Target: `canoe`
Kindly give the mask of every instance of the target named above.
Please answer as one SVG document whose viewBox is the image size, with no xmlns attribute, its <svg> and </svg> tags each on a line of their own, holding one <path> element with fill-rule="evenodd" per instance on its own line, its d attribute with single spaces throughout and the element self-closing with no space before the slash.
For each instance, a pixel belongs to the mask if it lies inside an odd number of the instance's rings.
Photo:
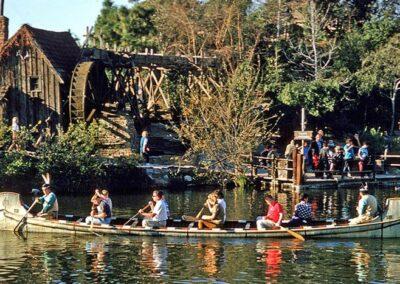
<svg viewBox="0 0 400 284">
<path fill-rule="evenodd" d="M 94 225 L 92 228 L 83 222 L 81 217 L 72 215 L 61 215 L 58 220 L 49 220 L 29 214 L 20 228 L 25 232 L 50 233 L 88 234 L 115 235 L 154 236 L 193 237 L 215 237 L 238 238 L 287 238 L 292 237 L 283 229 L 272 229 L 256 230 L 254 221 L 239 220 L 226 222 L 224 228 L 210 229 L 204 229 L 200 230 L 196 228 L 194 223 L 178 219 L 168 220 L 166 228 L 141 228 L 139 219 L 134 225 L 124 226 L 126 219 L 120 218 L 114 218 L 110 225 Z M 306 226 L 290 229 L 306 238 L 395 238 L 400 237 L 400 198 L 389 198 L 387 201 L 387 209 L 382 217 L 378 217 L 374 220 L 368 223 L 356 225 L 349 225 L 347 221 L 334 221 L 330 222 L 324 221 L 315 222 L 312 226 Z M 10 230 L 12 231 L 27 211 L 22 205 L 19 194 L 10 192 L 2 192 L 0 195 L 0 230 Z"/>
</svg>

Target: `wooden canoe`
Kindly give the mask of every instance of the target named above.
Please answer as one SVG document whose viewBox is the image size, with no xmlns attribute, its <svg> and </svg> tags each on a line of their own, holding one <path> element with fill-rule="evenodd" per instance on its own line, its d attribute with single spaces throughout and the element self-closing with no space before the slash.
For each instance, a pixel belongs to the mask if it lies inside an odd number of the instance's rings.
<svg viewBox="0 0 400 284">
<path fill-rule="evenodd" d="M 42 218 L 29 215 L 21 228 L 26 232 L 55 233 L 82 234 L 90 234 L 94 232 L 98 234 L 107 235 L 163 236 L 184 237 L 200 237 L 255 238 L 292 238 L 285 230 L 277 229 L 257 230 L 255 227 L 255 222 L 242 220 L 234 221 L 227 221 L 224 228 L 220 229 L 208 229 L 198 230 L 192 223 L 180 219 L 176 220 L 168 220 L 167 228 L 141 228 L 140 223 L 135 226 L 123 226 L 126 220 L 122 218 L 115 218 L 110 225 L 94 225 L 92 228 L 80 220 L 84 220 L 78 216 L 70 215 L 61 215 L 58 220 L 47 220 Z M 384 215 L 369 223 L 349 226 L 347 221 L 325 222 L 317 222 L 312 226 L 306 226 L 290 229 L 306 238 L 395 238 L 400 237 L 400 198 L 391 198 L 387 200 L 388 209 Z M 17 224 L 26 213 L 26 209 L 21 204 L 19 193 L 3 192 L 0 195 L 0 230 L 13 230 Z"/>
</svg>

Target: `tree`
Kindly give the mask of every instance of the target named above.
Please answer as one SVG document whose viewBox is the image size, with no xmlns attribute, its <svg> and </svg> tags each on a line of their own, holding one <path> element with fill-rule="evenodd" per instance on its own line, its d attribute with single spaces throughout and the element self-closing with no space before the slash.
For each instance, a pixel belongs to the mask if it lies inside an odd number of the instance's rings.
<svg viewBox="0 0 400 284">
<path fill-rule="evenodd" d="M 327 31 L 333 27 L 334 23 L 330 22 L 328 16 L 330 9 L 330 5 L 318 7 L 315 1 L 308 1 L 304 5 L 297 7 L 296 16 L 294 20 L 300 30 L 298 34 L 294 33 L 288 43 L 288 47 L 285 52 L 291 71 L 292 80 L 285 85 L 279 97 L 283 103 L 294 106 L 303 105 L 311 115 L 318 116 L 328 111 L 332 111 L 338 99 L 340 83 L 335 76 L 333 68 L 333 61 L 337 50 L 336 36 L 330 36 Z"/>
<path fill-rule="evenodd" d="M 368 95 L 375 92 L 378 94 L 388 97 L 390 99 L 392 106 L 392 116 L 390 130 L 390 134 L 393 134 L 396 116 L 396 98 L 397 94 L 400 89 L 400 32 L 392 37 L 388 43 L 367 55 L 363 61 L 361 69 L 356 74 L 358 89 L 360 93 Z"/>
<path fill-rule="evenodd" d="M 113 0 L 105 0 L 103 3 L 103 7 L 95 23 L 95 38 L 100 45 L 107 43 L 112 46 L 116 45 L 119 47 L 129 47 L 133 50 L 135 49 L 140 50 L 147 48 L 157 48 L 157 31 L 152 20 L 155 11 L 153 7 L 145 2 L 141 3 L 137 3 L 130 8 L 123 6 L 115 6 Z"/>
<path fill-rule="evenodd" d="M 199 154 L 205 162 L 214 162 L 218 169 L 226 173 L 234 171 L 240 173 L 245 159 L 243 155 L 247 155 L 263 141 L 268 141 L 271 136 L 276 125 L 276 116 L 269 115 L 270 102 L 265 97 L 260 88 L 257 72 L 247 64 L 243 64 L 229 77 L 225 83 L 216 85 L 216 91 L 209 96 L 201 96 L 197 93 L 182 94 L 181 98 L 182 118 L 179 125 L 176 129 L 177 133 L 190 145 L 193 154 Z"/>
</svg>

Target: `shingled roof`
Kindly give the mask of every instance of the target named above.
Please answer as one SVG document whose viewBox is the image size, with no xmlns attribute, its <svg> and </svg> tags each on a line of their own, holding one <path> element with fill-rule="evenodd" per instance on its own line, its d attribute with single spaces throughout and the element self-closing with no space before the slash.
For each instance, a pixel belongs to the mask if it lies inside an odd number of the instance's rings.
<svg viewBox="0 0 400 284">
<path fill-rule="evenodd" d="M 0 55 L 6 52 L 7 49 L 11 47 L 22 38 L 25 41 L 33 42 L 44 54 L 60 77 L 65 81 L 71 74 L 80 56 L 80 48 L 69 32 L 57 32 L 34 28 L 29 25 L 24 24 L 11 39 L 10 38 L 0 51 Z"/>
</svg>

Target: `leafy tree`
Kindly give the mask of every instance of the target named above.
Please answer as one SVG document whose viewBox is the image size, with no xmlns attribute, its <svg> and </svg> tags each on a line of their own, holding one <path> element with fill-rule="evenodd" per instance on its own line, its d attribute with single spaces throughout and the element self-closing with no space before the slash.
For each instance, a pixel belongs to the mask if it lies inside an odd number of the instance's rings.
<svg viewBox="0 0 400 284">
<path fill-rule="evenodd" d="M 397 94 L 400 89 L 400 34 L 397 34 L 391 38 L 387 45 L 385 45 L 367 55 L 363 61 L 362 68 L 356 73 L 359 92 L 368 95 L 371 93 L 376 93 L 387 97 L 391 100 L 392 108 L 392 117 L 390 131 L 392 135 L 394 128 L 396 111 L 395 107 Z"/>
<path fill-rule="evenodd" d="M 257 80 L 258 76 L 256 71 L 247 64 L 242 64 L 222 85 L 222 81 L 216 87 L 216 91 L 208 96 L 201 96 L 195 93 L 182 94 L 181 101 L 183 113 L 179 126 L 176 130 L 179 135 L 190 144 L 192 153 L 200 155 L 206 162 L 212 162 L 223 172 L 235 171 L 237 174 L 241 174 L 242 164 L 245 159 L 244 155 L 248 155 L 263 140 L 268 141 L 273 132 L 276 121 L 276 117 L 269 114 L 270 101 L 265 97 Z"/>
</svg>

